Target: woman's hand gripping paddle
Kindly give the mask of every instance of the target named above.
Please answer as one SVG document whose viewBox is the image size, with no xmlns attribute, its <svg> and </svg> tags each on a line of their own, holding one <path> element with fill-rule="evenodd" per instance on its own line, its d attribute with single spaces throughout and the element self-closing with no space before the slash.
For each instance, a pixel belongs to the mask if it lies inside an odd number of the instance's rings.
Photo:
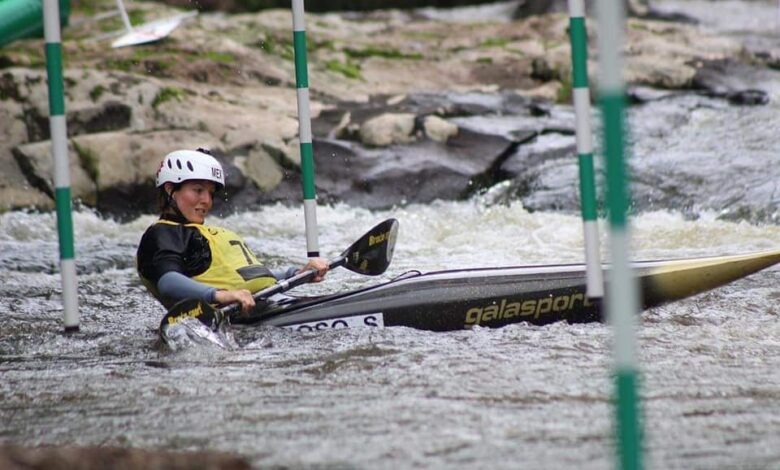
<svg viewBox="0 0 780 470">
<path fill-rule="evenodd" d="M 385 272 L 392 259 L 399 224 L 396 219 L 387 219 L 374 227 L 355 242 L 340 255 L 329 262 L 329 269 L 342 266 L 356 273 L 373 276 L 379 275 Z M 176 324 L 187 318 L 196 318 L 215 332 L 225 319 L 239 311 L 239 304 L 232 304 L 218 309 L 211 305 L 198 299 L 184 299 L 175 304 L 165 315 L 160 325 L 160 333 L 164 338 L 164 330 L 171 326 Z M 272 295 L 284 292 L 311 280 L 316 274 L 316 270 L 309 270 L 279 282 L 254 294 L 255 300 L 265 299 Z"/>
</svg>

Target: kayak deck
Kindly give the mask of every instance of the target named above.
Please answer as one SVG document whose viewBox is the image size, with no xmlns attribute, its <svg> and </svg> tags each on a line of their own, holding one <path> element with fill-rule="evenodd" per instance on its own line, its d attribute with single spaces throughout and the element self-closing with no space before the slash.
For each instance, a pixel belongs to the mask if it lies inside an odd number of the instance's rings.
<svg viewBox="0 0 780 470">
<path fill-rule="evenodd" d="M 393 280 L 353 291 L 317 297 L 286 297 L 263 304 L 263 309 L 244 317 L 233 317 L 233 323 L 279 326 L 299 330 L 314 330 L 361 326 L 403 326 L 434 331 L 462 330 L 476 326 L 498 327 L 519 322 L 541 325 L 562 321 L 577 323 L 603 320 L 601 301 L 586 297 L 585 266 L 569 264 L 559 265 L 466 269 L 407 274 Z M 642 308 L 646 309 L 713 289 L 771 266 L 780 262 L 780 250 L 743 255 L 658 261 L 639 262 L 632 264 L 640 286 Z"/>
</svg>

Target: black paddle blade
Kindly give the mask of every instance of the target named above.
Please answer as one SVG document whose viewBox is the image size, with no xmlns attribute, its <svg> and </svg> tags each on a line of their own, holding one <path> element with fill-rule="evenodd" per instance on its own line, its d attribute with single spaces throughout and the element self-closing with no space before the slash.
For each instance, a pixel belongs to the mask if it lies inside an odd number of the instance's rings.
<svg viewBox="0 0 780 470">
<path fill-rule="evenodd" d="M 396 219 L 387 219 L 374 227 L 351 246 L 342 254 L 345 258 L 344 266 L 352 271 L 362 274 L 375 276 L 384 273 L 392 260 L 399 224 Z"/>
<path fill-rule="evenodd" d="M 224 314 L 207 303 L 197 299 L 185 299 L 178 302 L 172 307 L 168 311 L 161 321 L 160 328 L 161 332 L 164 325 L 173 325 L 187 318 L 195 318 L 215 332 L 224 319 Z"/>
</svg>

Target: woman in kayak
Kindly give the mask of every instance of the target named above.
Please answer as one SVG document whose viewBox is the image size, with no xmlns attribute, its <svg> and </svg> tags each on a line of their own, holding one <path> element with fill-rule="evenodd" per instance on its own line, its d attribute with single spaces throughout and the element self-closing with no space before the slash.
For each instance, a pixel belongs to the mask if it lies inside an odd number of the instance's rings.
<svg viewBox="0 0 780 470">
<path fill-rule="evenodd" d="M 196 151 L 180 150 L 168 154 L 163 160 L 157 173 L 156 183 L 159 198 L 160 218 L 144 232 L 137 253 L 137 268 L 143 284 L 167 309 L 184 298 L 196 298 L 212 304 L 239 303 L 243 312 L 249 312 L 256 304 L 251 294 L 299 272 L 312 269 L 318 271 L 311 282 L 320 282 L 329 268 L 327 261 L 321 258 L 313 258 L 301 269 L 291 268 L 282 272 L 276 272 L 262 266 L 241 237 L 227 229 L 204 225 L 204 221 L 213 203 L 214 194 L 225 187 L 223 167 L 208 151 L 200 148 Z"/>
</svg>

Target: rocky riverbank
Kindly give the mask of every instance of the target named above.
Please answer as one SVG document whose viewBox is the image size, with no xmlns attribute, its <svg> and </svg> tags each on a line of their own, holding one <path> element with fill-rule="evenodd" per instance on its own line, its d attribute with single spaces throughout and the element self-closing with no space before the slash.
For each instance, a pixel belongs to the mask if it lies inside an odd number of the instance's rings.
<svg viewBox="0 0 780 470">
<path fill-rule="evenodd" d="M 36 448 L 27 448 L 11 445 L 2 445 L 0 449 L 0 468 L 8 470 L 18 470 L 33 469 L 40 470 L 74 468 L 85 470 L 132 469 L 138 468 L 168 470 L 248 470 L 252 468 L 248 461 L 242 457 L 216 452 L 174 452 L 108 447 L 44 446 Z"/>
<path fill-rule="evenodd" d="M 371 208 L 466 197 L 505 181 L 512 187 L 509 197 L 523 197 L 537 187 L 541 171 L 555 161 L 575 163 L 567 15 L 550 14 L 511 21 L 447 22 L 413 12 L 383 12 L 306 15 L 318 194 L 322 201 L 342 201 Z M 69 27 L 64 37 L 66 103 L 73 196 L 85 205 L 118 217 L 154 211 L 153 176 L 160 158 L 170 150 L 203 146 L 212 148 L 228 169 L 228 193 L 237 210 L 279 200 L 300 201 L 296 98 L 289 11 L 275 10 L 243 15 L 203 14 L 189 20 L 161 43 L 113 50 L 94 24 Z M 776 80 L 780 51 L 748 49 L 735 40 L 709 33 L 695 25 L 632 18 L 628 23 L 625 74 L 634 103 L 661 99 L 682 93 L 715 96 L 733 104 L 763 105 L 770 99 L 760 85 L 769 73 Z M 42 41 L 18 41 L 0 52 L 0 211 L 53 207 L 52 166 L 48 127 L 48 103 Z M 145 2 L 131 5 L 134 18 L 147 21 L 175 13 L 167 6 Z M 514 118 L 500 129 L 469 125 L 474 119 L 498 117 Z M 563 204 L 558 200 L 552 205 L 566 210 L 576 208 L 576 192 Z M 592 88 L 596 89 L 597 61 L 589 62 Z M 591 58 L 595 58 L 595 24 L 591 20 Z M 74 11 L 72 23 L 77 24 L 85 12 Z M 657 199 L 657 187 L 649 195 Z"/>
</svg>

